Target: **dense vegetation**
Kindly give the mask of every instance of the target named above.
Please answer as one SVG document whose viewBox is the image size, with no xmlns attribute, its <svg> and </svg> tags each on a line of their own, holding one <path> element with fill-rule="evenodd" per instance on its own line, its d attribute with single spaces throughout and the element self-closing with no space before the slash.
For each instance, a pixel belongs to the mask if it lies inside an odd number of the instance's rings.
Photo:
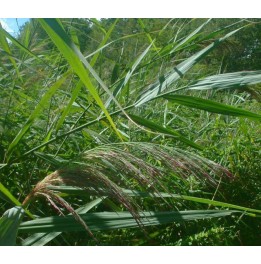
<svg viewBox="0 0 261 264">
<path fill-rule="evenodd" d="M 1 108 L 0 125 L 0 202 L 0 245 L 224 245 L 261 245 L 261 185 L 260 176 L 261 152 L 260 148 L 261 120 L 260 20 L 233 19 L 32 19 L 20 29 L 19 36 L 13 37 L 0 26 L 0 104 Z"/>
</svg>

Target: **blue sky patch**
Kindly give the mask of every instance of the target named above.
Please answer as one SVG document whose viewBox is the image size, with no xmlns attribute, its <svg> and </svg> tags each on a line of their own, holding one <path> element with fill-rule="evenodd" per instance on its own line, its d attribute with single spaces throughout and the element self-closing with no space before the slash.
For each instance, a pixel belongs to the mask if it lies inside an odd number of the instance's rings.
<svg viewBox="0 0 261 264">
<path fill-rule="evenodd" d="M 23 25 L 28 21 L 29 21 L 29 18 L 0 18 L 0 22 L 3 28 L 10 33 L 10 34 L 15 35 L 19 32 L 19 28 Z"/>
</svg>

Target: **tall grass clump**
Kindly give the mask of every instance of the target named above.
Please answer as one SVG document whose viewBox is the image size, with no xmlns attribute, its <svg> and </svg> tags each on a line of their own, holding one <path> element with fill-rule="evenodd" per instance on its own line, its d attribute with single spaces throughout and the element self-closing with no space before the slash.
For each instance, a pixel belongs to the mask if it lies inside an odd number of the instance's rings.
<svg viewBox="0 0 261 264">
<path fill-rule="evenodd" d="M 257 235 L 248 240 L 245 234 L 250 230 L 258 230 L 261 215 L 257 161 L 260 157 L 259 127 L 261 118 L 259 94 L 261 78 L 260 68 L 248 70 L 247 68 L 226 72 L 226 64 L 231 47 L 240 40 L 240 32 L 252 32 L 259 22 L 240 19 L 100 19 L 39 19 L 30 19 L 15 38 L 0 26 L 0 65 L 1 105 L 2 113 L 0 121 L 0 193 L 2 214 L 0 232 L 0 245 L 116 245 L 121 243 L 127 245 L 169 245 L 258 244 Z M 256 52 L 256 45 L 248 45 L 249 53 L 242 60 L 251 58 L 251 54 Z M 249 227 L 250 221 L 255 221 L 254 226 Z"/>
</svg>

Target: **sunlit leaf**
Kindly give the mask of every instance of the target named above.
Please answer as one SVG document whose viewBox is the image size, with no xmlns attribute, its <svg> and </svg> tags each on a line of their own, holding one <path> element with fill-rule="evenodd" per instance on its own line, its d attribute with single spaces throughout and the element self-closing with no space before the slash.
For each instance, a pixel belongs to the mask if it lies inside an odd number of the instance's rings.
<svg viewBox="0 0 261 264">
<path fill-rule="evenodd" d="M 244 88 L 248 85 L 252 85 L 254 84 L 261 83 L 261 71 L 243 71 L 241 72 L 237 72 L 220 74 L 216 75 L 209 76 L 199 81 L 192 85 L 187 87 L 187 89 L 196 90 L 221 89 L 219 90 L 227 89 L 240 88 Z"/>
<path fill-rule="evenodd" d="M 242 109 L 220 103 L 210 100 L 200 98 L 192 96 L 178 95 L 165 95 L 164 98 L 181 105 L 184 105 L 193 108 L 204 110 L 210 112 L 227 115 L 237 116 L 250 118 L 253 119 L 261 120 L 261 115 L 256 114 L 252 112 Z"/>
</svg>

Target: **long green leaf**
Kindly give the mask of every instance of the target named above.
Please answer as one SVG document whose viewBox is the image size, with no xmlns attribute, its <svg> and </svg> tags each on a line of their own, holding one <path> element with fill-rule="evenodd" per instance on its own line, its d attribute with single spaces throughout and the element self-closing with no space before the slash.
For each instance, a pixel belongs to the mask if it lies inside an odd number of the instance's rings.
<svg viewBox="0 0 261 264">
<path fill-rule="evenodd" d="M 68 163 L 68 160 L 66 160 L 56 155 L 48 154 L 41 152 L 39 152 L 35 151 L 34 153 L 35 155 L 49 164 L 51 164 L 57 167 L 60 167 Z"/>
<path fill-rule="evenodd" d="M 19 206 L 15 206 L 5 212 L 0 220 L 0 246 L 14 246 L 16 243 L 16 238 L 19 226 L 24 214 L 24 212 L 23 208 Z"/>
<path fill-rule="evenodd" d="M 86 70 L 85 69 L 82 63 L 86 66 L 87 65 L 88 70 L 91 70 L 92 75 L 94 72 L 92 68 L 88 63 L 84 57 L 79 50 L 71 40 L 62 27 L 59 22 L 55 19 L 38 19 L 38 20 L 42 26 L 51 38 L 57 47 L 66 59 L 72 68 L 74 70 L 95 100 L 109 121 L 112 127 L 121 140 L 122 138 L 115 125 L 112 119 L 104 105 L 96 89 L 93 85 Z M 96 79 L 97 81 L 97 77 L 95 74 Z"/>
<path fill-rule="evenodd" d="M 245 110 L 237 108 L 227 105 L 210 100 L 198 98 L 198 97 L 189 96 L 181 95 L 164 95 L 163 98 L 181 105 L 184 105 L 193 108 L 204 110 L 210 112 L 221 114 L 228 115 L 243 117 L 254 119 L 261 120 L 261 115 Z"/>
<path fill-rule="evenodd" d="M 240 71 L 242 72 L 237 72 L 221 74 L 210 76 L 207 77 L 202 80 L 200 80 L 194 84 L 188 87 L 187 88 L 187 89 L 196 90 L 219 89 L 224 89 L 243 88 L 247 86 L 247 85 L 251 85 L 259 83 L 261 83 L 261 71 Z"/>
<path fill-rule="evenodd" d="M 6 201 L 7 202 L 11 203 L 13 205 L 21 206 L 21 204 L 12 194 L 0 181 L 0 198 Z M 29 210 L 25 209 L 26 214 L 33 219 L 35 218 Z"/>
<path fill-rule="evenodd" d="M 21 204 L 10 192 L 0 181 L 0 194 L 3 199 L 9 202 L 14 205 L 20 206 Z"/>
<path fill-rule="evenodd" d="M 62 233 L 63 232 L 52 232 L 50 233 L 36 233 L 24 240 L 22 243 L 23 246 L 41 246 L 45 245 Z M 76 212 L 79 214 L 84 214 L 91 210 L 91 209 L 99 204 L 103 201 L 103 198 L 97 198 L 84 206 L 77 209 Z"/>
<path fill-rule="evenodd" d="M 188 211 L 181 211 L 159 212 L 140 212 L 140 220 L 144 226 L 149 226 L 158 225 L 176 222 L 192 221 L 196 220 L 228 216 L 235 213 L 240 213 L 240 211 L 230 210 L 192 210 Z M 136 228 L 140 226 L 129 212 L 102 212 L 100 213 L 92 213 L 82 214 L 81 217 L 92 231 L 96 231 L 109 230 L 123 228 Z M 77 223 L 75 219 L 71 216 L 60 217 L 58 216 L 53 216 L 25 222 L 22 223 L 19 228 L 19 232 L 28 232 L 32 233 L 39 232 L 60 232 L 65 231 L 69 232 L 76 231 L 84 231 L 83 227 Z"/>
<path fill-rule="evenodd" d="M 172 129 L 163 127 L 153 122 L 135 115 L 131 114 L 129 114 L 130 118 L 135 122 L 138 124 L 148 128 L 154 131 L 162 133 L 165 135 L 170 135 L 177 139 L 178 140 L 194 148 L 202 150 L 203 149 L 201 146 L 186 138 L 176 131 Z"/>
<path fill-rule="evenodd" d="M 164 192 L 154 193 L 144 192 L 133 190 L 126 189 L 122 189 L 123 192 L 128 195 L 134 197 L 139 197 L 146 198 L 150 197 L 155 198 L 169 198 L 186 200 L 209 205 L 213 206 L 217 206 L 226 208 L 230 208 L 242 211 L 242 213 L 245 212 L 250 214 L 252 213 L 257 214 L 261 217 L 261 210 L 250 208 L 245 207 L 233 204 L 223 202 L 204 198 L 192 196 L 184 195 L 169 193 L 162 193 Z M 89 196 L 88 192 L 82 188 L 70 186 L 50 186 L 49 189 L 63 193 L 66 193 L 72 195 L 85 195 Z M 251 216 L 255 216 L 257 215 L 253 215 Z"/>
</svg>

